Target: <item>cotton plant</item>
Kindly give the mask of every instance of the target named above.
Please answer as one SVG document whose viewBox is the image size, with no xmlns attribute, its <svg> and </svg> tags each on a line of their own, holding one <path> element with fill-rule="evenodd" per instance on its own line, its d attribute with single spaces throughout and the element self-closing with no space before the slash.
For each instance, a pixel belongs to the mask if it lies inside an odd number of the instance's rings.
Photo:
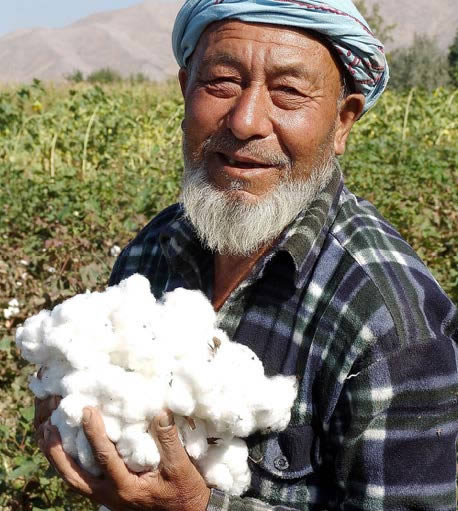
<svg viewBox="0 0 458 511">
<path fill-rule="evenodd" d="M 216 326 L 216 314 L 211 304 L 201 292 L 179 288 L 156 300 L 145 277 L 135 274 L 116 286 L 109 287 L 103 292 L 89 292 L 72 297 L 50 311 L 45 309 L 29 319 L 17 330 L 16 343 L 24 358 L 37 366 L 40 373 L 31 377 L 29 386 L 36 397 L 43 399 L 54 394 L 63 398 L 51 417 L 51 423 L 58 428 L 65 451 L 77 460 L 84 469 L 95 475 L 101 474 L 82 427 L 82 413 L 85 406 L 97 407 L 101 412 L 107 434 L 129 469 L 138 473 L 157 468 L 160 460 L 159 451 L 148 429 L 152 419 L 166 408 L 173 412 L 181 440 L 188 454 L 210 486 L 214 486 L 234 495 L 241 495 L 249 486 L 248 450 L 244 438 L 256 431 L 280 431 L 286 427 L 290 419 L 290 411 L 297 392 L 295 378 L 282 376 L 266 377 L 262 363 L 252 350 L 243 345 L 230 341 L 227 335 Z"/>
</svg>

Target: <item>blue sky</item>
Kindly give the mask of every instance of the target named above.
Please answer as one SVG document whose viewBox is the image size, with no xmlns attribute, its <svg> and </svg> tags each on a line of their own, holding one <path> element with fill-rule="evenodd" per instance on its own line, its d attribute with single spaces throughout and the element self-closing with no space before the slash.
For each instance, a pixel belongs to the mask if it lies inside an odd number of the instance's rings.
<svg viewBox="0 0 458 511">
<path fill-rule="evenodd" d="M 92 13 L 121 8 L 136 4 L 141 2 L 141 0 L 2 0 L 0 19 L 0 35 L 22 28 L 40 27 L 57 27 L 64 26 L 73 22 Z"/>
</svg>

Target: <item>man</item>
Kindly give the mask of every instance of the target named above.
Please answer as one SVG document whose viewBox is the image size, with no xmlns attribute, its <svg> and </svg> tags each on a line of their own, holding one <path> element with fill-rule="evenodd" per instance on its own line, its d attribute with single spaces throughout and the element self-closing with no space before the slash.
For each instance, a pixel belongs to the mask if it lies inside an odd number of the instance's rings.
<svg viewBox="0 0 458 511">
<path fill-rule="evenodd" d="M 213 511 L 220 510 L 451 510 L 455 508 L 455 443 L 457 432 L 457 311 L 410 248 L 370 204 L 355 197 L 344 187 L 336 155 L 341 155 L 353 124 L 376 100 L 386 85 L 387 69 L 381 46 L 350 1 L 248 0 L 188 0 L 177 17 L 174 33 L 174 50 L 181 67 L 179 78 L 185 102 L 183 149 L 185 163 L 182 202 L 163 211 L 124 249 L 113 270 L 111 285 L 136 272 L 146 275 L 156 296 L 180 286 L 204 291 L 218 311 L 219 326 L 233 339 L 251 347 L 263 361 L 267 374 L 296 374 L 300 381 L 299 391 L 289 427 L 280 434 L 257 434 L 249 438 L 252 483 L 247 493 L 239 498 L 208 488 L 180 445 L 170 413 L 157 418 L 152 428 L 161 452 L 161 467 L 156 473 L 130 474 L 107 438 L 98 412 L 88 408 L 85 430 L 105 477 L 90 477 L 63 452 L 57 431 L 46 423 L 38 427 L 40 447 L 71 487 L 115 511 L 120 509 Z M 47 417 L 52 404 L 42 402 L 37 408 L 37 424 Z"/>
</svg>

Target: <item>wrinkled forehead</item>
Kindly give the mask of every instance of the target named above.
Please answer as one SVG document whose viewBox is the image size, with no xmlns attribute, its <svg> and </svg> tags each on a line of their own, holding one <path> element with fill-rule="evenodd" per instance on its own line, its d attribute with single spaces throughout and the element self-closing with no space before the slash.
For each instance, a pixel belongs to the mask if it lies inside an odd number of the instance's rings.
<svg viewBox="0 0 458 511">
<path fill-rule="evenodd" d="M 220 63 L 231 63 L 232 56 L 231 51 L 236 48 L 243 52 L 243 48 L 251 42 L 260 43 L 263 47 L 274 50 L 269 54 L 279 68 L 286 63 L 286 56 L 291 56 L 290 60 L 297 60 L 301 58 L 304 65 L 315 66 L 322 70 L 331 65 L 338 70 L 341 82 L 345 72 L 342 63 L 330 41 L 323 35 L 313 31 L 295 27 L 289 27 L 267 23 L 255 23 L 236 20 L 225 20 L 214 22 L 207 26 L 201 35 L 189 62 L 195 64 L 199 67 L 210 60 L 211 56 L 219 58 Z M 226 44 L 229 39 L 232 45 Z"/>
</svg>

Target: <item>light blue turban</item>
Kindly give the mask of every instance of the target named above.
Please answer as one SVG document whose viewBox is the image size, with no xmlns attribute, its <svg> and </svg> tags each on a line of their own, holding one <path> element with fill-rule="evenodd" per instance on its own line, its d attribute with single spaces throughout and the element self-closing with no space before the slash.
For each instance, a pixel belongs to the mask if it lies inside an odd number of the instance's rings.
<svg viewBox="0 0 458 511">
<path fill-rule="evenodd" d="M 389 72 L 382 43 L 374 36 L 365 20 L 350 0 L 329 0 L 325 2 L 315 0 L 186 0 L 176 19 L 172 37 L 174 54 L 179 65 L 183 67 L 193 52 L 203 31 L 211 23 L 227 19 L 237 19 L 241 21 L 284 25 L 314 31 L 326 37 L 330 42 L 354 81 L 356 91 L 363 93 L 366 99 L 364 113 L 372 107 L 385 89 L 389 76 Z"/>
</svg>

